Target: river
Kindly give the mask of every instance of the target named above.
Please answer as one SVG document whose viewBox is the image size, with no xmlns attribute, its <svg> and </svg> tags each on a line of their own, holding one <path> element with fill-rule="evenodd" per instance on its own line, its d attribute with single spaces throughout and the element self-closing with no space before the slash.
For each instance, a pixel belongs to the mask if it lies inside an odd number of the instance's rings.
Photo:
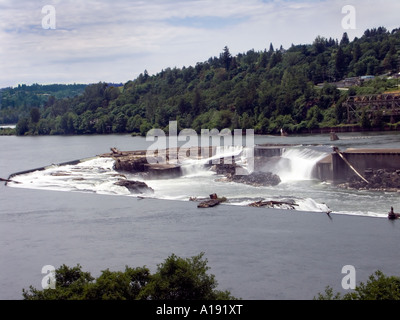
<svg viewBox="0 0 400 320">
<path fill-rule="evenodd" d="M 95 163 L 77 168 L 61 168 L 66 171 L 73 169 L 85 175 L 86 185 L 66 183 L 65 176 L 59 175 L 57 180 L 49 181 L 46 173 L 26 178 L 21 186 L 0 186 L 0 258 L 0 299 L 21 299 L 22 288 L 35 287 L 40 288 L 43 276 L 40 271 L 44 265 L 80 265 L 96 277 L 103 269 L 123 270 L 126 264 L 133 267 L 146 265 L 152 270 L 172 253 L 186 258 L 204 252 L 211 268 L 209 272 L 215 275 L 221 290 L 230 290 L 233 295 L 246 299 L 312 299 L 328 285 L 341 292 L 342 266 L 353 265 L 357 271 L 357 281 L 366 281 L 369 275 L 378 269 L 392 275 L 398 275 L 399 256 L 392 246 L 400 238 L 398 222 L 385 219 L 390 206 L 400 207 L 399 195 L 395 193 L 365 192 L 337 190 L 334 186 L 309 179 L 298 171 L 314 161 L 332 146 L 328 135 L 301 135 L 287 137 L 255 136 L 255 143 L 294 144 L 300 147 L 287 149 L 286 158 L 292 166 L 279 169 L 284 181 L 276 188 L 259 188 L 215 181 L 215 176 L 208 172 L 195 170 L 180 179 L 147 181 L 156 192 L 152 197 L 141 199 L 131 196 L 122 189 L 113 189 L 107 182 L 112 167 L 109 162 Z M 143 138 L 126 135 L 96 135 L 90 136 L 0 137 L 1 148 L 0 177 L 7 178 L 11 173 L 93 156 L 108 152 L 111 146 L 123 150 L 144 150 L 151 144 Z M 400 139 L 399 133 L 340 133 L 341 140 L 333 142 L 341 149 L 352 147 L 375 148 L 398 148 Z M 290 198 L 299 201 L 301 210 L 250 208 L 243 205 L 248 201 L 265 197 L 285 199 Z M 205 210 L 198 209 L 194 203 L 187 201 L 189 196 L 206 196 L 213 191 L 232 200 L 232 203 Z M 321 145 L 318 150 L 307 148 L 306 145 Z M 329 218 L 325 212 L 327 207 L 332 211 Z"/>
</svg>

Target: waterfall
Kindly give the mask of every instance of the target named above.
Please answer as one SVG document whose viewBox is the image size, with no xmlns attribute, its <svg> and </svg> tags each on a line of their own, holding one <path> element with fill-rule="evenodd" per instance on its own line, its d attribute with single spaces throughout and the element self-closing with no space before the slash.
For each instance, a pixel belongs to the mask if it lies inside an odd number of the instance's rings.
<svg viewBox="0 0 400 320">
<path fill-rule="evenodd" d="M 198 159 L 187 159 L 183 161 L 181 168 L 184 176 L 193 176 L 205 174 L 209 170 L 206 168 L 206 164 L 218 164 L 223 163 L 227 164 L 234 163 L 240 167 L 238 170 L 242 169 L 244 174 L 250 173 L 254 171 L 254 150 L 255 149 L 241 146 L 219 146 L 215 148 L 215 154 L 210 157 L 206 158 Z"/>
<path fill-rule="evenodd" d="M 277 163 L 271 168 L 270 167 L 271 171 L 279 175 L 282 181 L 283 182 L 292 181 L 313 180 L 313 170 L 317 162 L 329 154 L 323 150 L 318 150 L 314 148 L 308 147 L 295 147 L 293 148 L 289 148 L 284 150 L 281 157 Z"/>
</svg>

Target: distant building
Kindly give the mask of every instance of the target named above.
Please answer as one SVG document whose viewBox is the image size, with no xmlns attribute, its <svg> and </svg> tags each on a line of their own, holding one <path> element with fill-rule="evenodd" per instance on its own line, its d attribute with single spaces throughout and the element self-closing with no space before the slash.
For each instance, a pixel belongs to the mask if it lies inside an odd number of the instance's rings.
<svg viewBox="0 0 400 320">
<path fill-rule="evenodd" d="M 361 82 L 359 77 L 352 77 L 350 78 L 345 78 L 343 81 L 343 86 L 346 87 L 358 86 L 362 83 Z"/>
<path fill-rule="evenodd" d="M 361 76 L 360 79 L 362 81 L 368 81 L 374 79 L 375 77 L 371 75 L 367 75 L 365 76 Z"/>
<path fill-rule="evenodd" d="M 361 85 L 361 82 L 360 77 L 349 77 L 351 78 L 346 78 L 343 80 L 333 83 L 337 88 L 349 88 L 353 86 L 357 86 Z"/>
</svg>

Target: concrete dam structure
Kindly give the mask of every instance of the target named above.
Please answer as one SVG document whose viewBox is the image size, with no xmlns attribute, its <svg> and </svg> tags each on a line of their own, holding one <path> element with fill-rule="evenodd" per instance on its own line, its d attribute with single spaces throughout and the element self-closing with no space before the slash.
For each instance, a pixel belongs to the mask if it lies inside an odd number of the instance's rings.
<svg viewBox="0 0 400 320">
<path fill-rule="evenodd" d="M 348 181 L 350 177 L 356 176 L 358 174 L 364 178 L 368 177 L 368 174 L 374 170 L 400 171 L 400 149 L 348 149 L 344 151 L 340 151 L 334 148 L 331 154 L 317 163 L 315 171 L 316 176 L 319 180 L 337 183 Z"/>
<path fill-rule="evenodd" d="M 390 179 L 389 185 L 400 190 L 400 149 L 347 149 L 342 151 L 334 147 L 330 154 L 320 160 L 311 161 L 310 174 L 305 177 L 338 184 L 346 182 L 358 177 L 371 187 L 375 184 L 375 190 L 380 182 L 373 178 L 377 171 L 385 171 L 386 178 Z M 120 171 L 135 172 L 146 172 L 148 178 L 179 177 L 182 173 L 181 164 L 173 163 L 155 164 L 148 163 L 145 150 L 139 151 L 120 151 L 111 147 L 112 152 L 100 155 L 100 157 L 109 157 L 115 160 L 115 169 Z M 295 164 L 303 165 L 298 153 L 296 153 L 294 159 L 288 158 L 286 151 L 297 146 L 289 145 L 255 145 L 253 151 L 254 171 L 270 171 L 275 173 L 274 169 L 280 169 L 280 174 L 305 168 L 290 168 Z M 198 159 L 204 159 L 204 154 L 207 154 L 205 166 L 212 166 L 211 159 L 220 160 L 219 169 L 230 169 L 236 164 L 234 159 L 232 164 L 225 164 L 224 157 L 235 157 L 235 154 L 226 154 L 214 147 L 210 147 L 206 152 L 198 147 Z M 11 180 L 14 176 L 47 169 L 43 167 L 12 174 L 6 179 L 0 179 L 6 182 Z M 86 159 L 57 164 L 57 166 L 78 164 Z M 165 152 L 168 160 L 169 150 L 161 150 L 155 157 L 162 156 Z M 386 181 L 381 181 L 384 188 Z M 305 146 L 309 152 L 310 146 Z M 299 147 L 296 152 L 301 152 Z"/>
</svg>

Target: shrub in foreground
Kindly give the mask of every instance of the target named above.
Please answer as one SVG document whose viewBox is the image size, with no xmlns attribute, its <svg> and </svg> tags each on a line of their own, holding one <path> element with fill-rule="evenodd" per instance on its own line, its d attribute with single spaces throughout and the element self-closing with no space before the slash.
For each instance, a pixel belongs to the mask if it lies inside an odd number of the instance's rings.
<svg viewBox="0 0 400 320">
<path fill-rule="evenodd" d="M 173 254 L 162 263 L 158 265 L 156 273 L 151 274 L 149 269 L 145 267 L 131 268 L 126 265 L 125 272 L 104 270 L 96 280 L 89 272 L 84 272 L 79 264 L 75 267 L 61 266 L 55 272 L 56 285 L 55 289 L 47 289 L 39 290 L 30 285 L 29 290 L 23 289 L 23 299 L 28 300 L 232 300 L 236 299 L 227 291 L 215 290 L 218 284 L 214 275 L 208 275 L 207 259 L 203 259 L 204 253 L 200 254 L 191 258 L 180 258 Z"/>
<path fill-rule="evenodd" d="M 371 276 L 365 285 L 362 281 L 353 291 L 343 295 L 339 293 L 334 294 L 332 288 L 328 286 L 325 290 L 324 294 L 319 293 L 317 297 L 313 298 L 316 300 L 400 300 L 400 278 L 395 276 L 386 276 L 382 272 L 378 270 Z"/>
</svg>

